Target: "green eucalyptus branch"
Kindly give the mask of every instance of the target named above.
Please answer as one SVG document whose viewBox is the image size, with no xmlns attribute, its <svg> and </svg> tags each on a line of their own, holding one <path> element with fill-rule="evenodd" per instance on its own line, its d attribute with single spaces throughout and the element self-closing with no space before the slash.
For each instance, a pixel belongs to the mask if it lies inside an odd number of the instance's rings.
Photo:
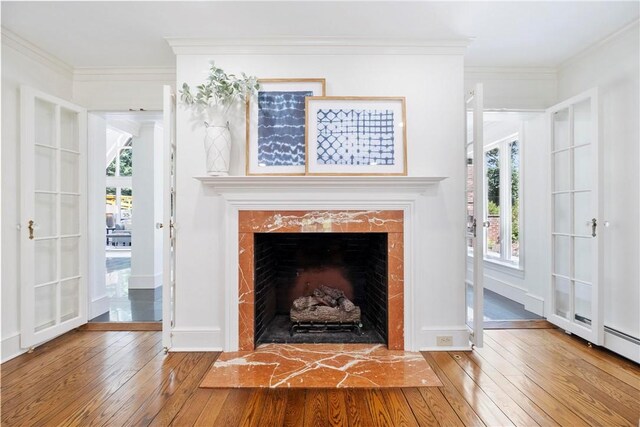
<svg viewBox="0 0 640 427">
<path fill-rule="evenodd" d="M 224 114 L 225 116 L 229 109 L 237 100 L 245 100 L 247 96 L 255 95 L 260 88 L 260 86 L 255 76 L 248 76 L 243 72 L 240 77 L 233 74 L 228 74 L 222 69 L 218 67 L 212 62 L 206 82 L 197 86 L 195 96 L 192 92 L 190 87 L 187 83 L 183 83 L 181 92 L 181 101 L 188 105 L 195 105 L 203 107 L 209 107 L 215 105 L 219 105 L 224 107 Z"/>
</svg>

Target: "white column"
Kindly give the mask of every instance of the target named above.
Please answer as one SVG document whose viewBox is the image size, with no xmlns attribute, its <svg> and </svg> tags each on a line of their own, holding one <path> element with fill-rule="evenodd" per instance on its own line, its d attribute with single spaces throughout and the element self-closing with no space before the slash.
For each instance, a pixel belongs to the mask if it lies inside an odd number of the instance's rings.
<svg viewBox="0 0 640 427">
<path fill-rule="evenodd" d="M 129 289 L 154 289 L 161 286 L 162 274 L 161 256 L 155 255 L 162 252 L 162 236 L 160 231 L 156 229 L 156 223 L 161 222 L 162 208 L 161 185 L 162 187 L 161 175 L 162 171 L 157 152 L 161 153 L 162 145 L 162 129 L 154 121 L 141 124 L 139 136 L 134 138 L 132 143 L 133 149 L 133 169 L 132 186 L 133 190 L 132 229 L 131 246 L 132 244 L 131 275 L 129 279 Z"/>
</svg>

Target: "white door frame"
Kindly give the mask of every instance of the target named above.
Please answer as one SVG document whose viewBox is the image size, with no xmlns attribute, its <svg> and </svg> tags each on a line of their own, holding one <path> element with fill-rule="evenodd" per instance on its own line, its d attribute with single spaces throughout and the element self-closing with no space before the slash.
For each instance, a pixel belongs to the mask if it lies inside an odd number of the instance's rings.
<svg viewBox="0 0 640 427">
<path fill-rule="evenodd" d="M 92 286 L 88 288 L 87 296 L 88 306 L 94 310 L 89 310 L 92 315 L 89 319 L 109 311 L 109 300 L 106 292 L 94 294 L 93 289 L 106 289 L 105 252 L 105 225 L 103 217 L 104 213 L 104 201 L 106 185 L 105 160 L 106 147 L 102 144 L 92 144 L 92 139 L 97 137 L 93 135 L 88 141 L 88 159 L 89 163 L 88 176 L 88 188 L 87 197 L 89 201 L 89 223 L 88 238 L 89 242 L 88 255 L 89 274 Z M 92 117 L 97 117 L 107 120 L 106 116 L 114 115 L 152 114 L 159 117 L 161 109 L 147 111 L 140 113 L 136 111 L 127 111 L 123 109 L 116 110 L 88 110 L 89 122 L 91 126 Z M 92 127 L 88 125 L 87 135 L 91 135 Z M 94 221 L 93 215 L 100 217 L 100 221 Z M 130 132 L 137 132 L 136 128 L 132 127 Z M 103 130 L 106 132 L 106 125 Z"/>
</svg>

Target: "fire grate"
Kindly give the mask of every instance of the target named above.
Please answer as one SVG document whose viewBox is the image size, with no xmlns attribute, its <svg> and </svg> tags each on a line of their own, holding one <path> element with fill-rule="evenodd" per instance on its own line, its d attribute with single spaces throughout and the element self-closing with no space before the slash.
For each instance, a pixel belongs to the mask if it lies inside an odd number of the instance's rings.
<svg viewBox="0 0 640 427">
<path fill-rule="evenodd" d="M 350 331 L 358 335 L 363 335 L 362 328 L 363 326 L 361 322 L 292 322 L 289 332 L 290 336 L 294 336 L 295 333 L 314 333 L 337 332 L 346 332 Z"/>
</svg>

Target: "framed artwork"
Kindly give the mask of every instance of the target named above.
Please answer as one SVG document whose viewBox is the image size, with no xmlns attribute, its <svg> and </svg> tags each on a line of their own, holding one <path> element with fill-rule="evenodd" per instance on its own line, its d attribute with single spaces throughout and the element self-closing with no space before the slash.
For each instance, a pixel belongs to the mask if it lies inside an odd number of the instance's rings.
<svg viewBox="0 0 640 427">
<path fill-rule="evenodd" d="M 406 110 L 404 97 L 307 97 L 306 102 L 306 143 L 307 163 L 306 174 L 311 175 L 406 175 Z"/>
<path fill-rule="evenodd" d="M 304 175 L 306 162 L 305 145 L 305 98 L 311 96 L 325 96 L 325 79 L 317 78 L 301 78 L 297 79 L 259 79 L 261 87 L 256 97 L 247 101 L 246 109 L 246 175 Z"/>
</svg>

